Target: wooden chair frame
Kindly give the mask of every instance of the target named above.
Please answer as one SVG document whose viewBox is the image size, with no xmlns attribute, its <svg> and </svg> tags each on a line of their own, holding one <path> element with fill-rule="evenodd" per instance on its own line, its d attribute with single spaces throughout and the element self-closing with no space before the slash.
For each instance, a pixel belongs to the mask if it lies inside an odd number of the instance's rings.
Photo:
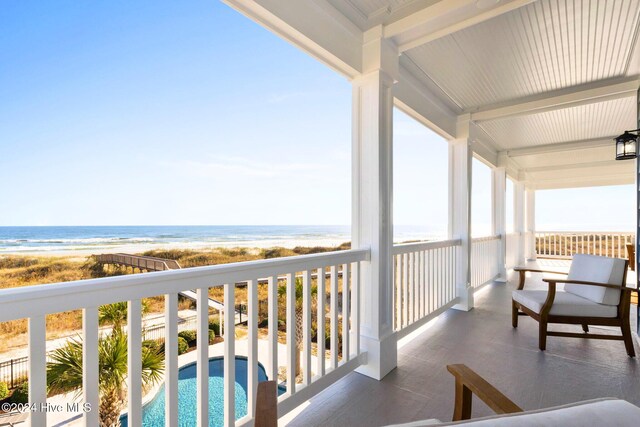
<svg viewBox="0 0 640 427">
<path fill-rule="evenodd" d="M 628 260 L 625 262 L 622 286 L 603 283 L 562 279 L 544 278 L 543 281 L 548 284 L 548 294 L 539 314 L 512 300 L 512 327 L 517 328 L 519 315 L 527 315 L 539 322 L 539 350 L 545 350 L 548 336 L 594 339 L 617 340 L 623 340 L 629 357 L 635 357 L 635 353 L 629 319 L 631 293 L 637 290 L 625 286 L 628 264 Z M 558 283 L 564 284 L 568 283 L 617 289 L 621 291 L 620 301 L 617 307 L 617 316 L 613 318 L 551 315 L 550 313 L 556 294 L 556 288 Z M 569 273 L 527 268 L 514 268 L 519 274 L 518 290 L 524 289 L 527 272 L 546 273 L 565 275 Z M 552 331 L 547 330 L 549 323 L 582 325 L 584 333 L 576 333 Z M 621 335 L 595 334 L 589 332 L 589 325 L 621 327 Z"/>
<path fill-rule="evenodd" d="M 463 364 L 447 365 L 447 369 L 455 378 L 455 399 L 453 421 L 467 420 L 471 418 L 472 404 L 472 395 L 474 394 L 488 406 L 497 414 L 505 414 L 523 412 L 522 409 L 470 368 Z"/>
</svg>

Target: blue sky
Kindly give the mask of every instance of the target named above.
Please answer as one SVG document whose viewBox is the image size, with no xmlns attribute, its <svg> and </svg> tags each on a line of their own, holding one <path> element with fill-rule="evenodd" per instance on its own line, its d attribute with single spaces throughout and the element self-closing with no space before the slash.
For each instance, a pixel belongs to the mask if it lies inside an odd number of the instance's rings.
<svg viewBox="0 0 640 427">
<path fill-rule="evenodd" d="M 351 85 L 343 77 L 216 0 L 105 2 L 3 0 L 0 17 L 0 180 L 3 184 L 0 225 L 245 224 L 348 224 L 350 220 Z M 446 141 L 398 111 L 394 121 L 395 145 L 394 223 L 425 226 L 436 232 L 445 232 L 447 216 Z M 538 199 L 539 225 L 588 224 L 619 222 L 623 230 L 633 227 L 632 187 L 599 190 L 595 203 L 588 192 L 557 193 L 541 192 Z M 490 220 L 488 168 L 474 172 L 474 231 L 487 227 Z M 569 216 L 574 203 L 587 209 L 584 217 Z"/>
</svg>

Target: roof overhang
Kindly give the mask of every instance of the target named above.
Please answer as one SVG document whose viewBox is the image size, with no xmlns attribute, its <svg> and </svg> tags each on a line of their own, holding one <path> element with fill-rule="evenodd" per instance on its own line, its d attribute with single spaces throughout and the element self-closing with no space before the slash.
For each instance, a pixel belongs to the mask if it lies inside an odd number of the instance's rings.
<svg viewBox="0 0 640 427">
<path fill-rule="evenodd" d="M 583 3 L 559 0 L 502 0 L 483 8 L 474 0 L 222 0 L 350 79 L 364 72 L 363 47 L 372 31 L 380 34 L 400 55 L 394 94 L 396 106 L 447 139 L 460 138 L 456 130 L 461 117 L 471 123 L 468 132 L 475 155 L 490 165 L 506 167 L 509 175 L 532 188 L 559 188 L 633 183 L 635 179 L 634 162 L 616 162 L 612 138 L 625 130 L 638 128 L 637 96 L 640 74 L 640 51 L 639 42 L 640 0 Z"/>
</svg>

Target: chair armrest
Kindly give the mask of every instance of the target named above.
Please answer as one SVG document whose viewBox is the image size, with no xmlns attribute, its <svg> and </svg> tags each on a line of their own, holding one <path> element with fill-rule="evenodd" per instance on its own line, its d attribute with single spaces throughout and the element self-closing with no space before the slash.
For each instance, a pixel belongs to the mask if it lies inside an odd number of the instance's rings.
<svg viewBox="0 0 640 427">
<path fill-rule="evenodd" d="M 564 272 L 547 270 L 537 269 L 522 267 L 516 267 L 515 266 L 514 271 L 515 271 L 521 272 L 519 271 L 526 272 L 547 273 L 552 274 L 567 275 L 568 273 L 569 272 Z"/>
<path fill-rule="evenodd" d="M 543 281 L 549 283 L 559 283 L 566 284 L 564 283 L 584 285 L 596 286 L 608 288 L 615 289 L 622 291 L 633 292 L 637 292 L 636 289 L 625 286 L 614 285 L 606 283 L 573 280 L 563 279 L 544 278 Z"/>
<path fill-rule="evenodd" d="M 510 413 L 523 412 L 523 410 L 479 375 L 462 363 L 461 364 L 447 365 L 447 369 L 455 378 L 455 401 L 453 421 L 471 419 L 472 394 L 474 394 L 498 414 L 506 414 Z"/>
<path fill-rule="evenodd" d="M 560 272 L 547 270 L 535 269 L 524 267 L 517 267 L 513 270 L 519 272 L 519 281 L 517 289 L 521 291 L 524 287 L 526 279 L 526 272 L 547 273 L 554 274 L 567 275 L 567 272 Z"/>
<path fill-rule="evenodd" d="M 277 395 L 277 382 L 272 380 L 270 381 L 258 382 L 255 411 L 255 427 L 277 427 L 278 422 Z"/>
</svg>

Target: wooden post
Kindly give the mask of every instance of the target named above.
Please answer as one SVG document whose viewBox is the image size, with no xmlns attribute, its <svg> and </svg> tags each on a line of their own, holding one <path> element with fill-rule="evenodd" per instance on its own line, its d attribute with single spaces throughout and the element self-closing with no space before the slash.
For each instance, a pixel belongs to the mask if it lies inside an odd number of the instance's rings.
<svg viewBox="0 0 640 427">
<path fill-rule="evenodd" d="M 472 180 L 472 152 L 469 138 L 469 123 L 467 119 L 458 123 L 458 133 L 462 138 L 450 141 L 449 146 L 449 239 L 461 239 L 461 244 L 458 249 L 456 272 L 456 289 L 457 297 L 461 300 L 453 308 L 465 311 L 472 310 L 474 305 L 473 292 L 471 285 L 471 192 Z"/>
<path fill-rule="evenodd" d="M 353 80 L 352 191 L 352 247 L 357 248 L 370 248 L 371 258 L 370 263 L 363 263 L 361 271 L 362 284 L 361 301 L 361 347 L 367 354 L 367 363 L 358 368 L 358 372 L 379 380 L 397 366 L 397 341 L 392 326 L 393 309 L 392 246 L 392 189 L 393 165 L 392 158 L 393 86 L 398 74 L 399 55 L 396 47 L 383 36 L 382 25 L 365 32 L 363 53 L 364 73 Z M 331 294 L 332 303 L 336 296 Z"/>
<path fill-rule="evenodd" d="M 498 167 L 492 169 L 492 236 L 500 236 L 498 259 L 498 281 L 506 282 L 506 193 L 506 167 Z"/>
<path fill-rule="evenodd" d="M 514 216 L 513 220 L 514 226 L 514 232 L 518 234 L 517 254 L 516 259 L 516 265 L 524 265 L 525 261 L 525 238 L 526 234 L 525 225 L 525 190 L 524 183 L 520 182 L 514 182 L 514 211 L 513 209 Z"/>
<path fill-rule="evenodd" d="M 536 260 L 537 256 L 536 251 L 535 220 L 535 190 L 531 189 L 526 189 L 525 193 L 526 199 L 526 234 L 525 255 L 527 260 Z"/>
</svg>

